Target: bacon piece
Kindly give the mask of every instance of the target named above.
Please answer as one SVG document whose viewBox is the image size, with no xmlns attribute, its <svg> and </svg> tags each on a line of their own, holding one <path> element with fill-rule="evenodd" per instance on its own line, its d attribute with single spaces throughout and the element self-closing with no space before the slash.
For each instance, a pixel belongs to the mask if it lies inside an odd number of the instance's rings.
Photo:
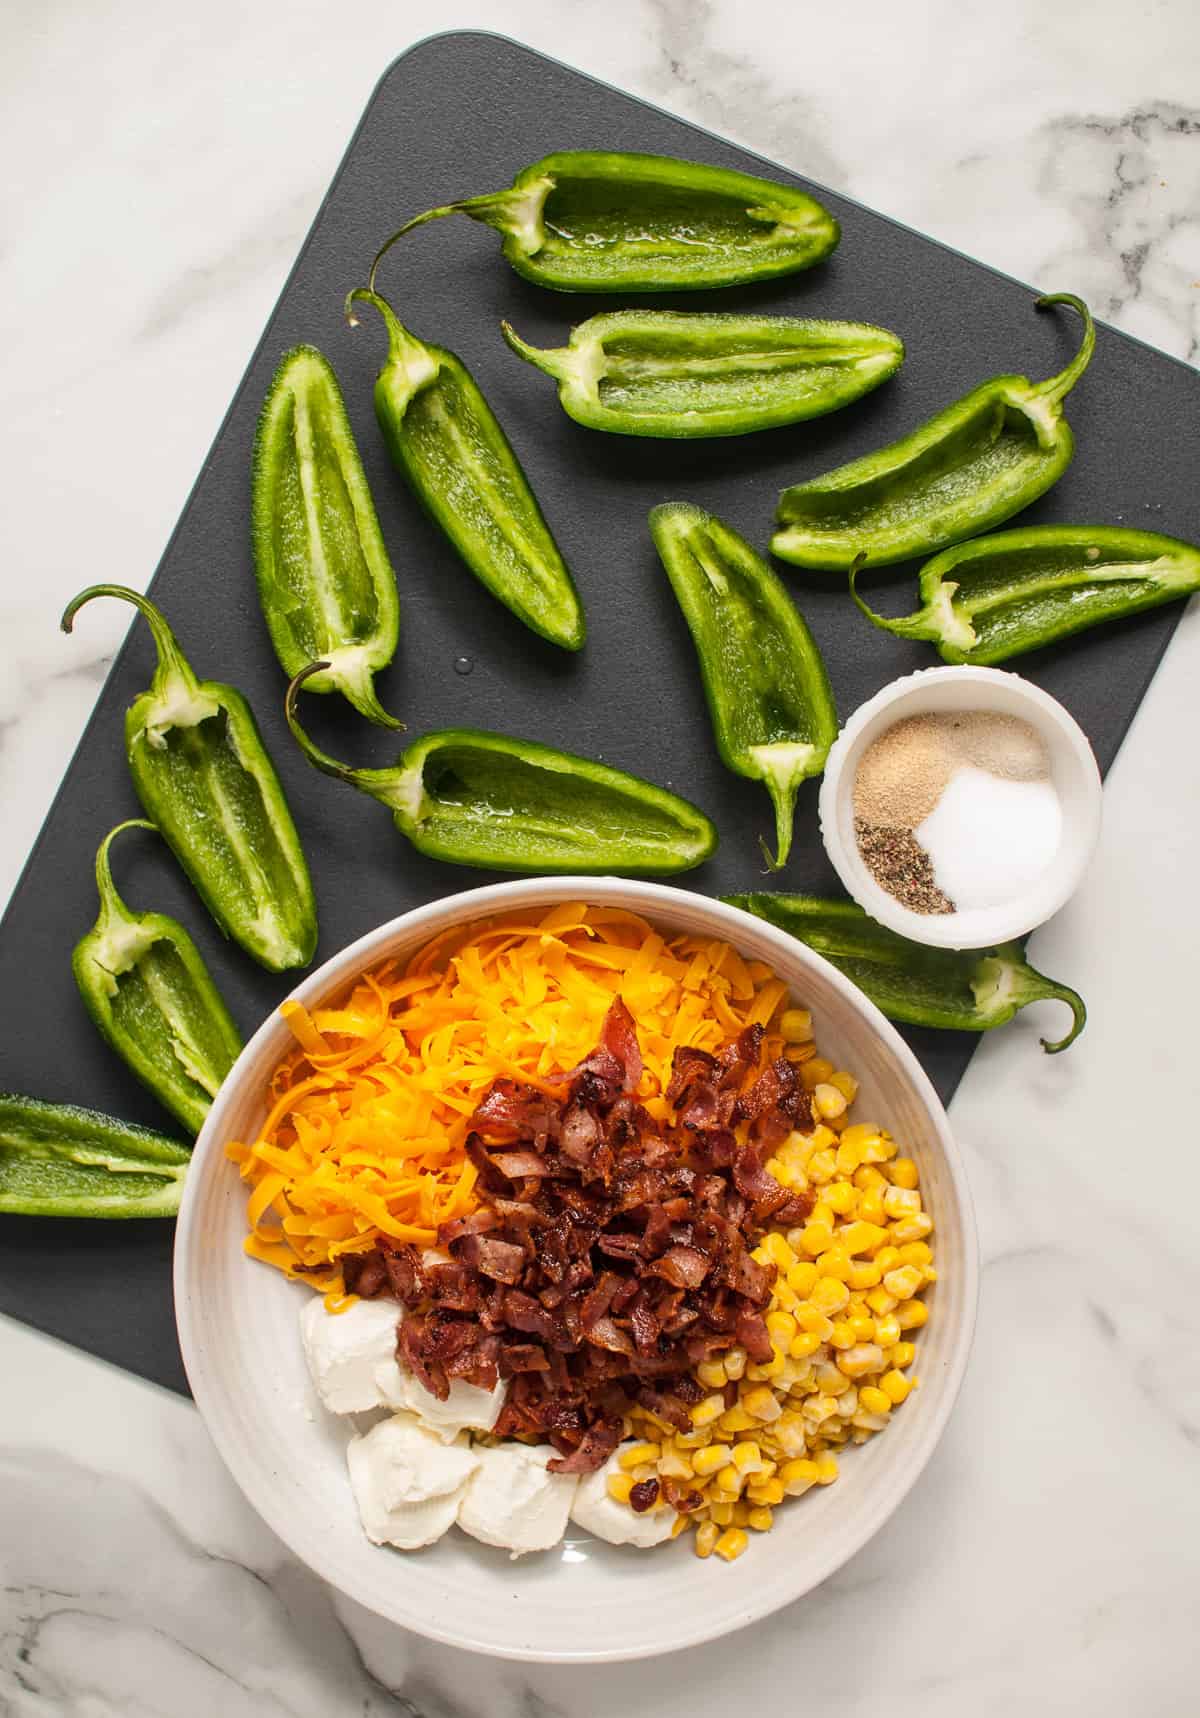
<svg viewBox="0 0 1200 1718">
<path fill-rule="evenodd" d="M 758 1150 L 753 1145 L 747 1144 L 739 1147 L 735 1155 L 733 1167 L 734 1182 L 739 1192 L 752 1203 L 757 1226 L 761 1227 L 789 1198 L 789 1192 L 763 1167 Z"/>
<path fill-rule="evenodd" d="M 745 1348 L 750 1360 L 758 1364 L 767 1364 L 773 1359 L 773 1350 L 765 1320 L 760 1313 L 743 1312 L 738 1315 L 735 1328 L 739 1344 Z"/>
<path fill-rule="evenodd" d="M 642 1514 L 654 1507 L 658 1500 L 660 1487 L 659 1482 L 656 1478 L 635 1483 L 631 1488 L 629 1496 L 629 1503 L 634 1512 Z"/>
<path fill-rule="evenodd" d="M 584 1474 L 599 1471 L 619 1445 L 622 1429 L 619 1421 L 606 1421 L 600 1420 L 589 1427 L 578 1445 L 569 1455 L 552 1458 L 547 1462 L 548 1472 Z"/>
<path fill-rule="evenodd" d="M 705 1253 L 694 1247 L 681 1245 L 674 1245 L 649 1267 L 650 1274 L 658 1275 L 674 1285 L 685 1290 L 698 1288 L 703 1282 L 709 1271 L 711 1262 Z"/>
<path fill-rule="evenodd" d="M 515 1373 L 546 1372 L 550 1370 L 550 1361 L 544 1350 L 534 1344 L 519 1344 L 511 1343 L 501 1345 L 499 1352 L 501 1370 L 506 1377 Z"/>
<path fill-rule="evenodd" d="M 636 1399 L 639 1404 L 680 1431 L 691 1432 L 693 1428 L 689 1412 L 677 1395 L 657 1390 L 644 1383 L 637 1390 Z"/>
<path fill-rule="evenodd" d="M 473 1267 L 486 1277 L 508 1284 L 515 1284 L 520 1280 L 526 1264 L 525 1250 L 519 1245 L 488 1235 L 465 1235 L 451 1245 L 456 1260 Z"/>
<path fill-rule="evenodd" d="M 376 1298 L 389 1284 L 389 1274 L 383 1253 L 378 1249 L 362 1254 L 345 1254 L 342 1259 L 343 1279 L 347 1291 L 365 1299 Z"/>
<path fill-rule="evenodd" d="M 677 1480 L 667 1478 L 662 1480 L 662 1492 L 666 1502 L 680 1514 L 688 1514 L 700 1508 L 703 1502 L 702 1494 L 698 1491 L 685 1489 Z"/>
</svg>

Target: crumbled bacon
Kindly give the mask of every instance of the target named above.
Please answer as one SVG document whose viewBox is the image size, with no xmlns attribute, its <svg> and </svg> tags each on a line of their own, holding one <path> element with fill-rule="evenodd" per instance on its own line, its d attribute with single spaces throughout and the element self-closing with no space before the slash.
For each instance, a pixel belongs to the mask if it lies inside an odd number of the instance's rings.
<svg viewBox="0 0 1200 1718">
<path fill-rule="evenodd" d="M 478 1173 L 479 1210 L 443 1226 L 437 1238 L 449 1261 L 383 1240 L 374 1254 L 346 1260 L 346 1285 L 368 1295 L 389 1289 L 410 1311 L 400 1327 L 397 1352 L 426 1388 L 444 1400 L 455 1377 L 488 1387 L 508 1381 L 497 1434 L 549 1440 L 558 1452 L 552 1470 L 580 1474 L 600 1468 L 620 1441 L 622 1417 L 635 1401 L 682 1431 L 691 1428 L 689 1409 L 702 1395 L 691 1368 L 737 1343 L 756 1361 L 769 1361 L 772 1350 L 765 1322 L 774 1271 L 751 1258 L 750 1239 L 771 1219 L 804 1220 L 812 1201 L 781 1186 L 763 1166 L 767 1151 L 810 1114 L 808 1095 L 785 1058 L 770 1064 L 741 1090 L 760 1060 L 763 1031 L 750 1026 L 715 1055 L 688 1046 L 677 1049 L 666 1094 L 675 1121 L 658 1125 L 636 1098 L 644 1067 L 632 1017 L 619 999 L 608 1012 L 597 1048 L 563 1079 L 560 1098 L 508 1078 L 495 1081 L 471 1118 L 466 1150 Z"/>
</svg>

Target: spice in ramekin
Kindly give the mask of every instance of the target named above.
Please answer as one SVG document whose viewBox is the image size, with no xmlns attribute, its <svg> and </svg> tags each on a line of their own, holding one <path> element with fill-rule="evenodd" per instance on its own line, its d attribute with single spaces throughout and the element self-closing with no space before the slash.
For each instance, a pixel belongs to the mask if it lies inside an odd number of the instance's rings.
<svg viewBox="0 0 1200 1718">
<path fill-rule="evenodd" d="M 1061 834 L 1061 808 L 1049 776 L 1049 761 L 1043 741 L 1029 722 L 977 710 L 923 715 L 900 720 L 867 747 L 854 779 L 855 834 L 862 859 L 879 885 L 913 913 L 940 914 L 996 904 L 1033 882 L 1054 856 Z"/>
</svg>

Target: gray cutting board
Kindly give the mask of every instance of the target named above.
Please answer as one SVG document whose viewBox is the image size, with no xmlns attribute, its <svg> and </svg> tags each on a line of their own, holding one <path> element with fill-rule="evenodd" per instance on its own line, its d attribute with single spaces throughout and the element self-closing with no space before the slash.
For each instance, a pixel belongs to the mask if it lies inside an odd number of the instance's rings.
<svg viewBox="0 0 1200 1718">
<path fill-rule="evenodd" d="M 817 186 L 844 226 L 841 247 L 823 267 L 759 288 L 661 300 L 664 305 L 743 307 L 876 321 L 902 333 L 907 365 L 882 391 L 830 419 L 738 440 L 675 444 L 597 436 L 562 416 L 551 384 L 507 352 L 497 328 L 505 315 L 535 344 L 561 344 L 570 324 L 617 301 L 554 295 L 522 282 L 501 259 L 497 236 L 460 218 L 415 232 L 384 263 L 380 284 L 418 334 L 454 348 L 471 367 L 509 433 L 578 582 L 590 622 L 587 652 L 575 659 L 534 638 L 475 582 L 390 469 L 374 421 L 370 389 L 384 341 L 372 313 L 351 333 L 340 311 L 382 237 L 424 207 L 503 186 L 518 168 L 557 148 L 595 148 L 669 153 L 805 183 L 728 143 L 500 37 L 464 32 L 425 40 L 390 67 L 377 87 L 171 539 L 151 586 L 200 674 L 236 682 L 249 696 L 281 770 L 312 865 L 322 914 L 319 959 L 403 909 L 492 878 L 420 858 L 401 840 L 382 807 L 309 770 L 282 723 L 283 682 L 257 608 L 248 538 L 250 452 L 258 408 L 280 354 L 298 340 L 319 344 L 340 375 L 401 586 L 404 630 L 396 663 L 378 682 L 382 699 L 417 731 L 461 722 L 539 738 L 639 772 L 690 796 L 716 818 L 723 839 L 716 859 L 682 883 L 713 895 L 763 885 L 757 835 L 771 828 L 765 792 L 726 773 L 715 756 L 691 646 L 645 529 L 647 509 L 670 497 L 703 502 L 764 547 L 778 489 L 891 440 L 993 372 L 1052 374 L 1079 338 L 1074 317 L 1034 314 L 1030 289 Z M 102 833 L 137 808 L 124 763 L 121 715 L 152 669 L 148 633 L 139 621 L 113 669 L 0 929 L 1 1087 L 82 1103 L 155 1126 L 171 1125 L 95 1035 L 74 992 L 69 951 L 95 915 L 92 857 Z M 1022 521 L 1126 522 L 1200 540 L 1195 434 L 1200 386 L 1192 369 L 1105 328 L 1090 372 L 1067 405 L 1080 450 L 1073 468 Z M 171 1224 L 42 1222 L 0 1217 L 0 1309 L 133 1371 L 184 1392 L 171 1310 Z M 1025 660 L 1020 669 L 1065 703 L 1090 735 L 1103 769 L 1110 764 L 1179 615 L 1169 608 Z M 225 945 L 159 842 L 128 836 L 115 865 L 129 901 L 174 913 L 192 928 L 239 1023 L 248 1034 L 289 988 Z M 891 677 L 937 662 L 932 651 L 873 631 L 849 604 L 842 579 L 784 571 L 825 653 L 843 719 Z M 319 742 L 349 762 L 388 763 L 399 743 L 331 700 L 308 699 L 304 714 Z M 802 793 L 792 859 L 775 886 L 820 891 L 836 888 L 816 831 L 816 783 Z M 944 1098 L 951 1096 L 974 1046 L 971 1036 L 914 1031 L 909 1036 Z M 913 607 L 911 568 L 875 578 L 871 596 L 895 614 Z"/>
</svg>

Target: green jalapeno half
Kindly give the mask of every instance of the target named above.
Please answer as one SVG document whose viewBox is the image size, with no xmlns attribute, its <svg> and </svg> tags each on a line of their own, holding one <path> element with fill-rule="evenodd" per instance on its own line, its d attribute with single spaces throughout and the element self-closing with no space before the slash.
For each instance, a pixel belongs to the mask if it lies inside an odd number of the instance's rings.
<svg viewBox="0 0 1200 1718">
<path fill-rule="evenodd" d="M 559 401 L 569 416 L 589 428 L 630 435 L 675 438 L 739 435 L 817 417 L 855 401 L 893 375 L 904 359 L 903 342 L 888 330 L 865 324 L 777 316 L 627 310 L 597 315 L 574 328 L 565 348 L 542 350 L 526 344 L 505 321 L 502 334 L 516 354 L 559 381 Z"/>
<path fill-rule="evenodd" d="M 1054 525 L 998 533 L 947 549 L 924 565 L 918 578 L 923 608 L 908 617 L 890 619 L 873 612 L 855 588 L 860 562 L 851 568 L 850 590 L 860 610 L 878 627 L 903 637 L 931 641 L 947 663 L 990 665 L 1042 647 L 1109 620 L 1120 619 L 1200 591 L 1200 547 L 1158 534 L 1112 527 Z"/>
<path fill-rule="evenodd" d="M 417 339 L 401 324 L 390 305 L 371 289 L 355 289 L 346 300 L 346 315 L 354 326 L 353 304 L 370 302 L 385 321 L 389 352 L 375 384 L 376 415 L 394 463 L 476 577 L 533 631 L 564 648 L 577 651 L 585 642 L 585 622 L 573 581 L 508 440 L 469 371 L 455 354 Z"/>
<path fill-rule="evenodd" d="M 154 824 L 136 818 L 118 825 L 103 840 L 96 856 L 96 880 L 101 909 L 96 924 L 77 944 L 72 957 L 73 972 L 85 1007 L 103 1038 L 131 1070 L 194 1135 L 200 1130 L 213 1098 L 241 1050 L 241 1038 L 188 931 L 172 917 L 156 912 L 131 913 L 116 889 L 111 873 L 110 850 L 114 838 L 130 828 L 154 829 Z"/>
<path fill-rule="evenodd" d="M 1062 413 L 1062 402 L 1087 368 L 1094 348 L 1094 328 L 1088 307 L 1072 294 L 1051 294 L 1036 300 L 1038 309 L 1065 303 L 1083 317 L 1084 333 L 1079 352 L 1060 374 L 1037 385 L 1018 375 L 992 378 L 904 438 L 822 476 L 782 491 L 771 551 L 791 564 L 816 569 L 847 569 L 859 553 L 876 567 L 942 548 L 989 529 L 1029 505 L 1056 482 L 1073 458 L 1073 435 Z"/>
<path fill-rule="evenodd" d="M 785 863 L 791 846 L 795 797 L 802 781 L 821 772 L 838 731 L 836 709 L 825 665 L 814 639 L 783 585 L 765 561 L 727 524 L 689 503 L 668 503 L 652 510 L 649 528 L 693 637 L 719 752 L 728 769 L 765 785 L 775 808 L 777 855 L 767 861 L 776 869 Z"/>
<path fill-rule="evenodd" d="M 306 344 L 285 353 L 276 371 L 259 419 L 254 452 L 252 499 L 252 539 L 260 601 L 275 651 L 289 679 L 317 657 L 331 663 L 328 672 L 307 682 L 310 692 L 339 692 L 367 719 L 393 728 L 402 725 L 381 707 L 373 683 L 374 673 L 392 660 L 398 640 L 399 604 L 395 578 L 337 379 L 326 357 Z"/>
<path fill-rule="evenodd" d="M 504 255 L 519 275 L 540 285 L 567 292 L 624 292 L 703 289 L 767 279 L 810 267 L 831 253 L 841 234 L 836 220 L 818 201 L 797 188 L 735 171 L 656 155 L 568 151 L 551 154 L 518 172 L 512 187 L 433 208 L 407 222 L 380 250 L 374 266 L 397 239 L 415 227 L 446 215 L 463 214 L 502 233 Z"/>
<path fill-rule="evenodd" d="M 173 1139 L 93 1110 L 11 1094 L 0 1094 L 0 1213 L 56 1217 L 111 1218 L 173 1217 L 178 1211 L 191 1150 Z"/>
<path fill-rule="evenodd" d="M 912 942 L 877 923 L 854 903 L 792 894 L 754 893 L 724 897 L 726 904 L 738 907 L 789 933 L 831 962 L 892 1020 L 931 1027 L 980 1032 L 1005 1024 L 1030 1002 L 1060 1000 L 1073 1011 L 1072 1029 L 1060 1041 L 1041 1040 L 1045 1051 L 1056 1054 L 1071 1045 L 1087 1023 L 1084 1002 L 1074 990 L 1037 972 L 1024 958 L 1024 941 L 981 950 L 942 950 Z"/>
<path fill-rule="evenodd" d="M 297 742 L 314 767 L 378 799 L 391 810 L 397 827 L 422 854 L 451 863 L 519 873 L 601 873 L 668 874 L 690 869 L 710 856 L 718 839 L 711 821 L 688 801 L 622 771 L 532 742 L 469 728 L 433 732 L 411 744 L 391 769 L 354 769 L 341 764 L 317 748 L 298 723 L 297 694 L 307 672 L 320 672 L 315 664 L 292 682 L 287 698 L 287 720 Z"/>
<path fill-rule="evenodd" d="M 313 958 L 317 939 L 316 909 L 309 872 L 281 784 L 244 696 L 230 685 L 197 678 L 161 612 L 143 595 L 121 585 L 97 585 L 84 590 L 69 604 L 62 618 L 63 630 L 70 633 L 77 610 L 97 596 L 110 596 L 134 604 L 150 626 L 159 658 L 150 688 L 131 703 L 125 718 L 126 753 L 134 785 L 146 813 L 164 837 L 221 930 L 272 972 L 305 965 Z"/>
</svg>

